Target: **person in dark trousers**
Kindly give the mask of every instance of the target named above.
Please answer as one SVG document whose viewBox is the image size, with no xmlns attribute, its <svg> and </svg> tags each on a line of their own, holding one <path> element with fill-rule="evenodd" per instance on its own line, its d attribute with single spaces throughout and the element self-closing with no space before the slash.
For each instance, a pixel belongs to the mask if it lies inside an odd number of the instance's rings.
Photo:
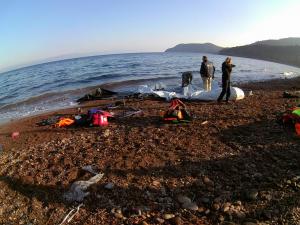
<svg viewBox="0 0 300 225">
<path fill-rule="evenodd" d="M 232 60 L 231 57 L 227 57 L 225 61 L 222 64 L 222 91 L 219 96 L 217 101 L 220 103 L 222 100 L 225 94 L 226 94 L 226 101 L 228 104 L 231 93 L 230 90 L 230 80 L 232 69 L 232 68 L 236 66 L 232 64 Z"/>
<path fill-rule="evenodd" d="M 200 73 L 203 83 L 203 87 L 205 91 L 211 91 L 212 81 L 214 79 L 215 67 L 214 67 L 212 62 L 208 61 L 208 60 L 207 56 L 203 56 L 202 60 L 203 60 L 201 64 Z"/>
</svg>

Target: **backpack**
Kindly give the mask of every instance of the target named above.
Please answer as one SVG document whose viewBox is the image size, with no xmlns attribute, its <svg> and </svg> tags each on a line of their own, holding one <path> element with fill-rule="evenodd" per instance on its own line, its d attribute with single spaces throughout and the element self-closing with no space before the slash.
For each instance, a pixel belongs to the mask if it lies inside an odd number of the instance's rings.
<svg viewBox="0 0 300 225">
<path fill-rule="evenodd" d="M 181 122 L 190 122 L 192 117 L 191 116 L 187 109 L 186 105 L 180 100 L 178 99 L 172 99 L 169 109 L 163 114 L 163 121 L 176 123 Z"/>
<path fill-rule="evenodd" d="M 208 61 L 202 64 L 204 64 L 204 71 L 201 72 L 203 72 L 203 76 L 201 73 L 201 76 L 210 78 L 214 78 L 215 69 L 212 62 Z"/>
</svg>

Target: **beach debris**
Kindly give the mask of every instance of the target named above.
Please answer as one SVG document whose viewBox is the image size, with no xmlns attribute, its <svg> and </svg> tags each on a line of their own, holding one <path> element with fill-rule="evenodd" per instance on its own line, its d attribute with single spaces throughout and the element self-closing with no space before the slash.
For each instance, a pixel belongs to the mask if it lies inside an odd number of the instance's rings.
<svg viewBox="0 0 300 225">
<path fill-rule="evenodd" d="M 12 133 L 11 136 L 14 140 L 15 139 L 19 137 L 20 133 L 16 131 Z"/>
<path fill-rule="evenodd" d="M 208 121 L 205 121 L 200 124 L 203 125 L 204 125 L 208 123 Z"/>
<path fill-rule="evenodd" d="M 60 118 L 59 122 L 57 123 L 56 124 L 57 127 L 66 127 L 71 125 L 74 124 L 75 120 L 74 120 L 70 118 Z"/>
<path fill-rule="evenodd" d="M 70 210 L 68 214 L 67 214 L 63 220 L 59 225 L 62 225 L 66 223 L 69 223 L 79 211 L 81 206 L 83 206 L 83 203 L 80 204 L 76 207 L 78 208 L 74 208 Z"/>
<path fill-rule="evenodd" d="M 77 181 L 72 184 L 68 192 L 64 194 L 64 197 L 67 201 L 72 202 L 76 201 L 77 202 L 82 202 L 84 198 L 90 194 L 89 192 L 86 192 L 89 186 L 98 182 L 103 178 L 104 174 L 105 173 L 100 173 L 92 177 L 87 181 Z"/>
<path fill-rule="evenodd" d="M 82 170 L 89 172 L 94 175 L 98 174 L 98 172 L 96 172 L 92 165 L 90 165 L 82 167 Z"/>
</svg>

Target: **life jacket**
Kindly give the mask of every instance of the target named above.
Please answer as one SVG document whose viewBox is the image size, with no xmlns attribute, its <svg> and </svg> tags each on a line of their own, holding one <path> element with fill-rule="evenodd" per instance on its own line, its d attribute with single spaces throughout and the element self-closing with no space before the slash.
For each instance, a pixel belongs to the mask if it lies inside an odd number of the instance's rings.
<svg viewBox="0 0 300 225">
<path fill-rule="evenodd" d="M 75 121 L 73 119 L 67 118 L 60 118 L 59 122 L 55 124 L 57 125 L 55 126 L 62 127 L 66 127 L 72 125 Z"/>
<path fill-rule="evenodd" d="M 88 120 L 90 121 L 90 125 L 93 126 L 103 126 L 108 125 L 108 118 L 113 117 L 111 113 L 98 109 L 92 109 L 88 111 Z"/>
<path fill-rule="evenodd" d="M 191 121 L 191 117 L 189 112 L 188 111 L 186 106 L 181 100 L 177 99 L 172 99 L 171 102 L 169 109 L 164 113 L 162 117 L 163 121 L 167 121 L 176 123 L 177 122 L 189 122 Z"/>
<path fill-rule="evenodd" d="M 284 113 L 283 114 L 280 119 L 280 123 L 285 126 L 291 126 L 295 128 L 295 131 L 298 136 L 300 136 L 300 107 L 295 107 L 288 110 Z"/>
</svg>

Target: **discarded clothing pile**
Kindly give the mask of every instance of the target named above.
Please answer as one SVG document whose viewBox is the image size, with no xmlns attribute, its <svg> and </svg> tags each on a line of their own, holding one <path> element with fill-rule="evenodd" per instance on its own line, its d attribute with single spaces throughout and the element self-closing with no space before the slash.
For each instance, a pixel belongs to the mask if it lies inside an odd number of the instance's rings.
<svg viewBox="0 0 300 225">
<path fill-rule="evenodd" d="M 181 101 L 178 99 L 173 99 L 171 102 L 169 109 L 160 116 L 162 116 L 162 120 L 166 122 L 178 123 L 183 122 L 190 122 L 192 118 L 190 114 L 187 109 L 186 105 Z"/>
<path fill-rule="evenodd" d="M 139 109 L 135 109 L 131 107 L 125 107 L 125 103 L 119 101 L 108 105 L 102 109 L 98 108 L 93 108 L 88 110 L 87 114 L 80 114 L 73 116 L 68 115 L 58 116 L 60 115 L 53 116 L 47 119 L 42 120 L 42 121 L 37 123 L 38 126 L 52 125 L 56 127 L 82 126 L 103 126 L 108 125 L 108 122 L 113 119 L 120 119 L 137 115 L 142 115 L 143 111 Z M 116 112 L 109 112 L 112 110 L 119 110 Z"/>
<path fill-rule="evenodd" d="M 286 127 L 289 127 L 294 128 L 297 135 L 300 136 L 300 104 L 299 106 L 289 109 L 285 112 L 279 117 L 279 123 Z"/>
</svg>

